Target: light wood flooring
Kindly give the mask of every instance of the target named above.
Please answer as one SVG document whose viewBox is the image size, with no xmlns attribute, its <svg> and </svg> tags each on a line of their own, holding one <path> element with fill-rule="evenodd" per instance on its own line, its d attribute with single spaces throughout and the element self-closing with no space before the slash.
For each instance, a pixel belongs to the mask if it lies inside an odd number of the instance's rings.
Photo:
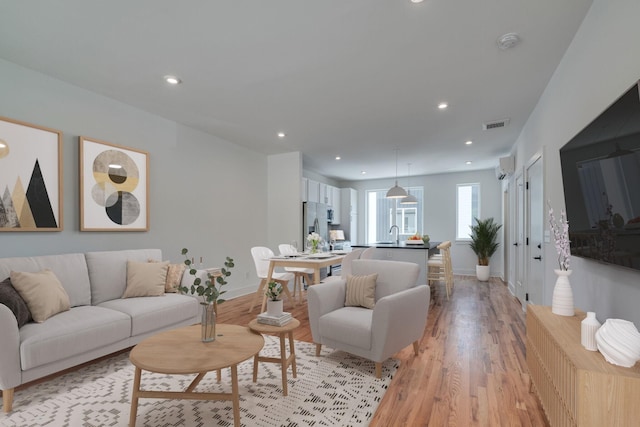
<svg viewBox="0 0 640 427">
<path fill-rule="evenodd" d="M 400 361 L 400 366 L 371 422 L 371 427 L 404 426 L 509 426 L 548 426 L 538 399 L 529 390 L 529 380 L 525 356 L 525 316 L 518 301 L 512 296 L 503 281 L 479 282 L 474 277 L 456 276 L 451 300 L 447 300 L 443 285 L 434 286 L 426 330 L 420 344 L 420 354 L 416 358 L 411 345 L 395 355 Z M 218 322 L 247 325 L 259 312 L 258 306 L 249 315 L 248 308 L 252 296 L 245 296 L 223 303 L 219 308 Z M 312 342 L 305 299 L 302 304 L 294 308 L 285 299 L 285 309 L 301 321 L 301 327 L 294 331 L 294 339 Z"/>
</svg>

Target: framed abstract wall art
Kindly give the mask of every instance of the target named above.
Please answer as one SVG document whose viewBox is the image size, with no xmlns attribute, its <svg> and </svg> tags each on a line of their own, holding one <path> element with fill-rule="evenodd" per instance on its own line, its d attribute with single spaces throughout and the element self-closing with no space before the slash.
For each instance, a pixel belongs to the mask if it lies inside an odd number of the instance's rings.
<svg viewBox="0 0 640 427">
<path fill-rule="evenodd" d="M 62 185 L 62 132 L 55 130 L 7 118 L 0 117 L 0 231 L 59 231 L 63 230 Z"/>
<path fill-rule="evenodd" d="M 149 231 L 149 206 L 148 202 L 149 186 L 149 169 L 147 152 L 121 146 L 81 136 L 79 140 L 80 172 L 80 231 Z"/>
</svg>

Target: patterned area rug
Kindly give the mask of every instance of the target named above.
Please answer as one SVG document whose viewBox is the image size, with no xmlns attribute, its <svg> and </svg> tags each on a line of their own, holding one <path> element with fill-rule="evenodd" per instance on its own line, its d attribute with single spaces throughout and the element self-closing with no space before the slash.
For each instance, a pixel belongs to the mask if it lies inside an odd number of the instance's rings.
<svg viewBox="0 0 640 427">
<path fill-rule="evenodd" d="M 252 382 L 253 359 L 238 365 L 240 394 L 241 424 L 245 426 L 271 427 L 324 426 L 367 426 L 399 365 L 398 360 L 390 359 L 383 364 L 382 379 L 375 379 L 373 362 L 338 351 L 331 352 L 325 346 L 321 357 L 315 357 L 315 344 L 296 341 L 297 378 L 292 378 L 291 367 L 288 372 L 288 397 L 283 397 L 280 364 L 260 363 L 257 383 Z M 128 425 L 134 368 L 126 353 L 14 393 L 14 412 L 0 415 L 0 426 L 75 426 L 95 427 Z M 162 400 L 145 398 L 139 400 L 136 426 L 188 426 L 233 426 L 233 415 L 231 401 Z M 157 390 L 184 390 L 195 376 L 154 374 L 143 371 L 142 388 Z M 215 373 L 208 373 L 195 391 L 230 392 L 230 369 L 224 369 L 222 375 L 222 381 L 217 384 Z M 274 337 L 265 335 L 265 345 L 260 355 L 279 357 L 279 340 Z"/>
</svg>

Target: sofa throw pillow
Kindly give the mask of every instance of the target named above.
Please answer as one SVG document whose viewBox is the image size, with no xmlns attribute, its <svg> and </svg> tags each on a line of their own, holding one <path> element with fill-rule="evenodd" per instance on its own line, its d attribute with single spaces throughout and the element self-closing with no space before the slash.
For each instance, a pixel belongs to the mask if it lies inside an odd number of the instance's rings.
<svg viewBox="0 0 640 427">
<path fill-rule="evenodd" d="M 159 296 L 164 294 L 165 290 L 165 286 L 169 262 L 146 263 L 128 260 L 127 265 L 127 282 L 125 291 L 121 298 L 141 297 L 148 296 Z"/>
<path fill-rule="evenodd" d="M 9 308 L 13 313 L 17 320 L 18 328 L 20 328 L 33 319 L 26 303 L 15 288 L 12 285 L 10 277 L 8 277 L 0 283 L 0 302 Z"/>
<path fill-rule="evenodd" d="M 170 263 L 168 268 L 166 280 L 165 285 L 165 292 L 170 293 L 174 293 L 178 292 L 178 287 L 180 286 L 183 275 L 185 270 L 187 266 L 183 263 L 175 264 Z M 148 262 L 153 263 L 159 263 L 160 261 L 153 259 L 148 259 Z"/>
<path fill-rule="evenodd" d="M 359 306 L 370 309 L 373 309 L 375 305 L 375 288 L 378 275 L 376 272 L 375 274 L 358 276 L 350 275 L 347 276 L 345 306 Z"/>
<path fill-rule="evenodd" d="M 70 310 L 70 303 L 69 296 L 56 276 L 50 269 L 34 273 L 12 271 L 10 275 L 11 283 L 26 303 L 34 321 L 40 323 L 57 314 L 66 311 Z"/>
<path fill-rule="evenodd" d="M 180 264 L 169 264 L 165 285 L 165 292 L 170 293 L 176 293 L 180 285 L 186 266 L 183 262 Z"/>
</svg>

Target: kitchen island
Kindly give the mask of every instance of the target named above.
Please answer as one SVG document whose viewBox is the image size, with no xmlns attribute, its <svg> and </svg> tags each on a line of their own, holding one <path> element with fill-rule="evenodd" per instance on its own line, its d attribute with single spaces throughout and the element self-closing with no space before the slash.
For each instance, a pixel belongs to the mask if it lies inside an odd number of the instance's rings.
<svg viewBox="0 0 640 427">
<path fill-rule="evenodd" d="M 422 284 L 426 283 L 427 260 L 429 256 L 438 252 L 437 246 L 443 242 L 438 242 L 430 241 L 429 244 L 408 244 L 401 242 L 397 244 L 394 242 L 380 242 L 368 244 L 352 244 L 352 248 L 375 248 L 372 258 L 376 259 L 402 261 L 417 263 L 420 267 L 420 274 L 417 283 Z"/>
</svg>

